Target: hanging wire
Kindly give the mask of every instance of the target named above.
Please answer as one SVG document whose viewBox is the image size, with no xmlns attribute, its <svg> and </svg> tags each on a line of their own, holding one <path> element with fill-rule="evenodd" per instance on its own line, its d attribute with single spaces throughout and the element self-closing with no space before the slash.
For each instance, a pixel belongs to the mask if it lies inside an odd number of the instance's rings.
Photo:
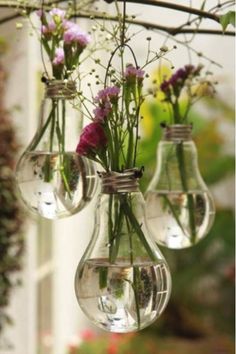
<svg viewBox="0 0 236 354">
<path fill-rule="evenodd" d="M 139 67 L 137 61 L 137 59 L 133 50 L 126 42 L 125 44 L 125 39 L 126 21 L 126 0 L 124 0 L 123 3 L 123 8 L 122 23 L 120 39 L 120 43 L 115 49 L 112 53 L 108 63 L 105 75 L 104 87 L 107 87 L 107 82 L 109 70 L 111 66 L 111 63 L 114 57 L 118 50 L 126 48 L 130 51 L 134 61 L 135 65 L 135 66 L 138 70 Z"/>
<path fill-rule="evenodd" d="M 41 3 L 41 14 L 40 18 L 41 22 L 41 26 L 40 43 L 40 52 L 41 58 L 43 65 L 44 71 L 42 75 L 41 81 L 47 84 L 50 78 L 47 70 L 46 65 L 44 58 L 43 43 L 42 45 L 43 39 L 43 33 L 42 29 L 43 23 L 42 19 L 44 14 L 44 0 L 42 0 Z"/>
<path fill-rule="evenodd" d="M 111 64 L 112 61 L 115 55 L 119 49 L 121 49 L 128 48 L 130 51 L 134 60 L 134 62 L 137 69 L 138 67 L 138 65 L 137 60 L 135 54 L 133 50 L 128 44 L 124 43 L 125 44 L 121 44 L 118 46 L 116 48 L 113 52 L 110 58 L 106 69 L 105 78 L 104 87 L 108 86 L 107 85 L 108 74 Z"/>
</svg>

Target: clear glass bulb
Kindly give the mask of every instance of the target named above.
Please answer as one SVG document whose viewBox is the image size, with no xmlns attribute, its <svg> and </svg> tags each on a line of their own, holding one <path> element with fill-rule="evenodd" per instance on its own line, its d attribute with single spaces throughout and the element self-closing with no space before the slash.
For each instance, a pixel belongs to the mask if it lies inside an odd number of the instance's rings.
<svg viewBox="0 0 236 354">
<path fill-rule="evenodd" d="M 180 249 L 192 246 L 196 244 L 206 236 L 214 221 L 215 213 L 214 203 L 211 195 L 199 172 L 197 157 L 197 151 L 194 143 L 191 138 L 191 133 L 192 127 L 188 125 L 173 125 L 165 128 L 164 137 L 158 146 L 157 167 L 153 178 L 148 188 L 145 196 L 147 211 L 147 224 L 156 242 L 161 245 L 174 249 Z"/>
<path fill-rule="evenodd" d="M 94 166 L 91 160 L 79 156 L 75 151 L 81 127 L 82 122 L 73 106 L 73 102 L 76 91 L 75 83 L 71 81 L 67 82 L 53 80 L 48 82 L 46 87 L 45 98 L 42 103 L 41 108 L 39 125 L 36 134 L 17 164 L 16 173 L 16 177 L 21 197 L 24 203 L 30 211 L 43 217 L 50 219 L 54 219 L 69 216 L 81 210 L 90 201 L 94 194 L 96 187 L 96 174 Z"/>
<path fill-rule="evenodd" d="M 96 210 L 95 225 L 91 241 L 77 268 L 75 279 L 75 291 L 80 307 L 90 320 L 100 328 L 112 332 L 125 333 L 142 329 L 149 325 L 159 317 L 164 310 L 169 300 L 171 289 L 171 279 L 168 266 L 162 254 L 150 237 L 146 227 L 145 218 L 145 205 L 143 197 L 137 186 L 137 181 L 133 177 L 134 173 L 131 171 L 120 174 L 114 172 L 103 176 L 102 184 L 102 192 L 99 197 Z"/>
</svg>

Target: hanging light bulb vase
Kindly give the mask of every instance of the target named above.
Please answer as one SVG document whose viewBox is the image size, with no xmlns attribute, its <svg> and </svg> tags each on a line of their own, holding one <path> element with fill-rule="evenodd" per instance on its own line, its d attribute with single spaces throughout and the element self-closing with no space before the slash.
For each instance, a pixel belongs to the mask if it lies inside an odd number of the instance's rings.
<svg viewBox="0 0 236 354">
<path fill-rule="evenodd" d="M 146 227 L 144 198 L 139 190 L 138 181 L 139 170 L 131 169 L 123 173 L 113 172 L 105 172 L 100 174 L 102 182 L 102 191 L 98 199 L 94 231 L 91 241 L 78 266 L 75 278 L 75 290 L 78 301 L 82 309 L 91 321 L 101 328 L 111 332 L 118 332 L 122 333 L 139 330 L 149 325 L 162 313 L 166 306 L 171 292 L 171 279 L 169 269 L 163 256 L 150 237 Z"/>
<path fill-rule="evenodd" d="M 210 193 L 199 172 L 196 147 L 192 139 L 192 125 L 175 124 L 164 128 L 164 135 L 162 140 L 158 146 L 158 153 L 157 168 L 153 178 L 147 190 L 146 196 L 147 212 L 147 220 L 148 226 L 158 244 L 175 249 L 179 249 L 193 246 L 206 236 L 213 223 L 215 214 L 214 203 Z"/>
<path fill-rule="evenodd" d="M 51 80 L 46 83 L 45 98 L 42 102 L 38 129 L 32 141 L 23 154 L 18 163 L 16 171 L 16 175 L 21 197 L 28 208 L 33 212 L 49 219 L 54 219 L 71 215 L 81 210 L 91 199 L 95 190 L 95 184 L 96 176 L 93 163 L 89 160 L 80 156 L 73 151 L 80 131 L 82 122 L 79 122 L 76 112 L 73 108 L 73 104 L 76 93 L 76 87 L 74 81 Z"/>
</svg>

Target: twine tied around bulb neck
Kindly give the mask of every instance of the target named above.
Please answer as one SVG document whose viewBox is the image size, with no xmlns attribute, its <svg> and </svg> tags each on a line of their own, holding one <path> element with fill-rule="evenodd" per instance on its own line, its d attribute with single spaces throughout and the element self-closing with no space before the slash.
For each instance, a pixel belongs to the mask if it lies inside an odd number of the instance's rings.
<svg viewBox="0 0 236 354">
<path fill-rule="evenodd" d="M 112 171 L 106 172 L 98 172 L 98 176 L 101 178 L 102 182 L 102 187 L 101 192 L 105 194 L 114 194 L 125 193 L 138 192 L 139 190 L 139 184 L 138 180 L 142 177 L 144 169 L 143 167 L 140 169 L 137 168 L 127 169 L 122 172 L 116 172 Z"/>
<path fill-rule="evenodd" d="M 187 125 L 179 124 L 175 124 L 171 125 L 161 125 L 164 130 L 163 139 L 165 141 L 172 141 L 176 142 L 183 141 L 191 141 L 192 139 L 192 126 L 191 124 Z"/>
<path fill-rule="evenodd" d="M 56 80 L 54 79 L 50 80 L 46 79 L 47 80 L 41 80 L 45 83 L 46 87 L 45 93 L 45 97 L 48 98 L 59 99 L 57 98 L 71 99 L 75 98 L 76 94 L 76 85 L 75 81 L 69 80 Z"/>
</svg>

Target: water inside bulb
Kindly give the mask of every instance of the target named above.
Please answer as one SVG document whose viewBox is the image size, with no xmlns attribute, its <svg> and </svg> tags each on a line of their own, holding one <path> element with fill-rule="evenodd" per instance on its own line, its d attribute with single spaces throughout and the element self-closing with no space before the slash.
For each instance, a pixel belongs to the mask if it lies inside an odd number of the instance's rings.
<svg viewBox="0 0 236 354">
<path fill-rule="evenodd" d="M 51 80 L 46 84 L 45 96 L 41 106 L 40 116 L 38 128 L 36 133 L 29 145 L 18 162 L 16 170 L 16 178 L 18 185 L 21 198 L 28 209 L 33 213 L 49 219 L 55 219 L 69 216 L 78 212 L 84 208 L 92 198 L 97 187 L 95 167 L 92 161 L 80 156 L 74 151 L 78 142 L 82 123 L 82 119 L 74 108 L 74 100 L 76 92 L 75 82 L 70 81 L 66 82 L 58 80 Z"/>
<path fill-rule="evenodd" d="M 191 126 L 173 125 L 175 126 L 168 127 L 163 140 L 158 144 L 158 159 L 156 171 L 145 195 L 147 210 L 147 224 L 156 242 L 161 245 L 174 249 L 179 249 L 193 246 L 206 236 L 210 229 L 214 221 L 215 213 L 214 203 L 210 193 L 200 174 L 198 167 L 196 147 L 191 139 Z"/>
<path fill-rule="evenodd" d="M 119 192 L 113 193 L 107 183 L 105 189 L 108 188 L 109 192 L 101 194 L 98 199 L 94 231 L 91 241 L 77 268 L 75 279 L 75 291 L 80 307 L 92 322 L 102 329 L 112 332 L 123 333 L 137 331 L 149 325 L 159 317 L 164 310 L 169 300 L 171 289 L 171 281 L 169 268 L 162 254 L 150 237 L 145 223 L 144 202 L 142 195 L 139 191 L 125 192 L 120 192 L 117 186 Z M 131 188 L 126 186 L 127 177 L 117 173 L 115 177 L 123 190 Z"/>
<path fill-rule="evenodd" d="M 18 183 L 18 187 L 23 200 L 27 207 L 33 212 L 45 218 L 52 219 L 59 218 L 72 215 L 80 210 L 91 200 L 96 182 L 94 167 L 90 161 L 79 156 L 75 153 L 69 152 L 63 154 L 38 151 L 25 153 L 17 167 L 16 176 Z"/>
<path fill-rule="evenodd" d="M 117 259 L 115 264 L 111 264 L 105 259 L 90 259 L 85 261 L 84 266 L 78 272 L 76 276 L 76 283 L 78 282 L 79 303 L 81 307 L 87 315 L 89 317 L 93 316 L 95 324 L 104 329 L 113 332 L 124 333 L 132 331 L 136 331 L 149 325 L 163 312 L 169 297 L 169 290 L 168 286 L 169 276 L 169 271 L 165 262 L 153 262 L 143 259 L 132 264 L 122 259 Z"/>
<path fill-rule="evenodd" d="M 146 200 L 148 204 L 148 225 L 150 229 L 155 234 L 159 244 L 171 248 L 184 248 L 195 244 L 203 237 L 204 237 L 214 220 L 215 214 L 214 210 L 212 207 L 211 197 L 207 193 L 193 192 L 192 193 L 157 191 L 159 192 L 148 191 L 146 195 Z M 191 215 L 188 205 L 188 200 L 190 197 L 193 202 L 194 215 Z"/>
</svg>

